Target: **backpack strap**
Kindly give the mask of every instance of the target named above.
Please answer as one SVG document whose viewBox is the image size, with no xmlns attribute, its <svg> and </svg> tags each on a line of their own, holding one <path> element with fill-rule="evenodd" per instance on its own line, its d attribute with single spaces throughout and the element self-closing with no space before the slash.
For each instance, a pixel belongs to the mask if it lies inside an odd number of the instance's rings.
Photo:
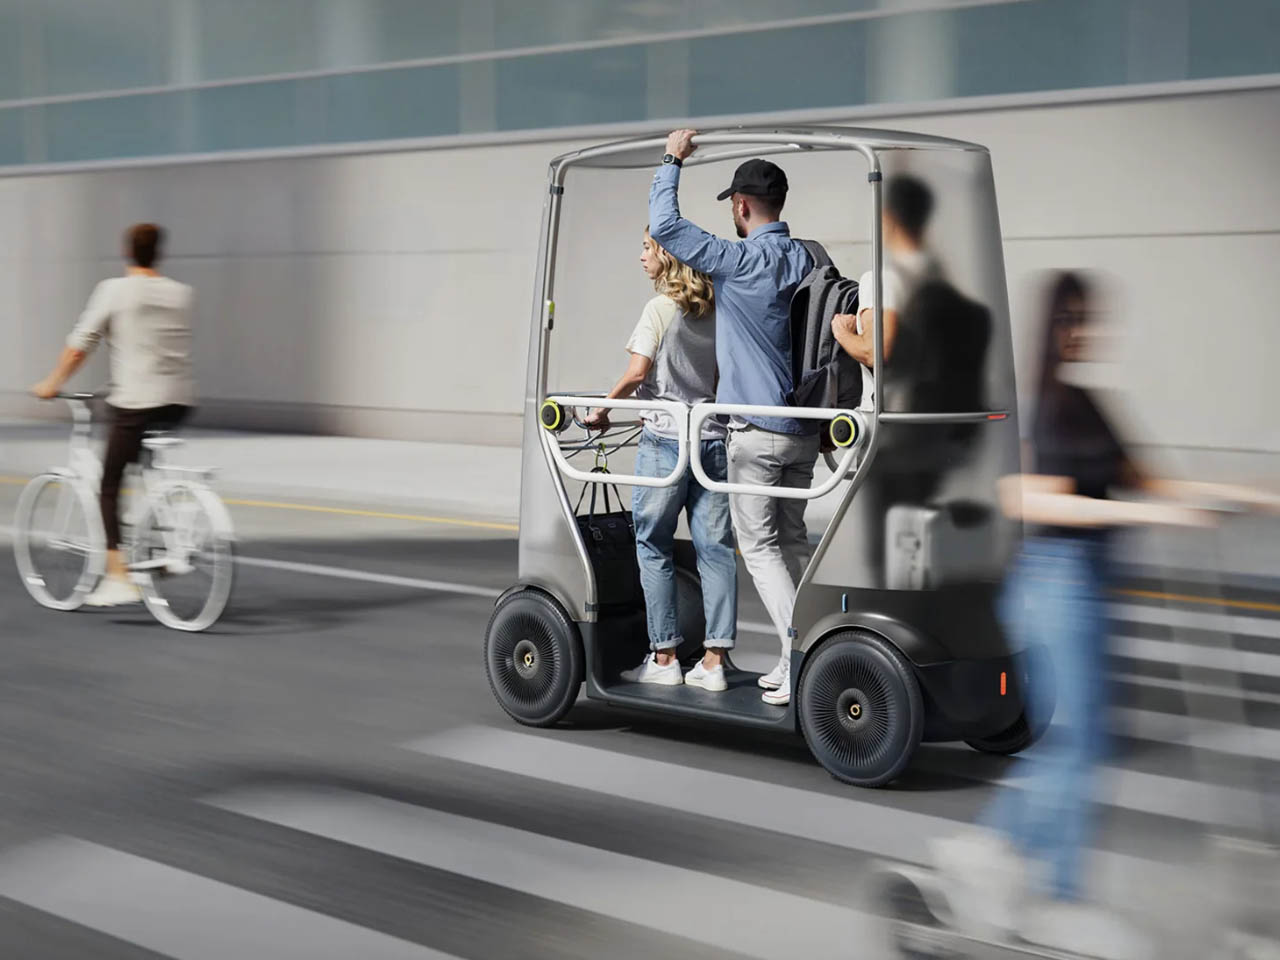
<svg viewBox="0 0 1280 960">
<path fill-rule="evenodd" d="M 834 264 L 826 250 L 819 242 L 812 240 L 799 239 L 798 242 L 802 245 L 812 258 L 814 266 L 813 269 L 820 269 Z"/>
</svg>

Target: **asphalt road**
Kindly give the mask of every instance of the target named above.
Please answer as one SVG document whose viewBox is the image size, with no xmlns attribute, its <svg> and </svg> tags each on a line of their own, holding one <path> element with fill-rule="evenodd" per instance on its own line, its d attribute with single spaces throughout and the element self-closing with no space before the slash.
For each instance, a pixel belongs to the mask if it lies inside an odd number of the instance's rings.
<svg viewBox="0 0 1280 960">
<path fill-rule="evenodd" d="M 1001 778 L 1017 778 L 1018 766 L 951 746 L 923 746 L 909 774 L 889 790 L 862 791 L 837 784 L 812 761 L 799 737 L 761 737 L 714 724 L 679 723 L 580 702 L 561 729 L 534 732 L 513 725 L 492 699 L 482 672 L 481 640 L 491 598 L 342 575 L 341 570 L 501 590 L 515 579 L 515 545 L 510 533 L 335 514 L 235 507 L 243 557 L 290 566 L 242 565 L 226 617 L 199 636 L 167 632 L 140 609 L 57 614 L 35 606 L 18 583 L 5 541 L 0 573 L 0 956 L 28 958 L 417 957 L 874 957 L 887 955 L 867 877 L 882 858 L 922 859 L 928 838 L 951 834 L 978 816 Z M 1280 765 L 1280 613 L 1133 602 L 1117 606 L 1120 739 L 1103 778 L 1097 891 L 1144 922 L 1172 956 L 1203 956 L 1216 894 L 1234 897 L 1226 883 L 1204 883 L 1216 867 L 1203 823 L 1244 823 Z M 1196 644 L 1223 629 L 1249 658 L 1243 710 L 1200 730 L 1209 749 L 1192 751 L 1172 639 Z M 1240 704 L 1239 686 L 1225 672 L 1199 691 L 1205 703 Z M 0 488 L 0 515 L 10 515 L 16 487 Z M 764 620 L 753 596 L 741 612 L 745 621 Z M 773 641 L 756 633 L 745 645 L 767 653 Z M 1234 861 L 1223 876 L 1252 884 Z"/>
</svg>

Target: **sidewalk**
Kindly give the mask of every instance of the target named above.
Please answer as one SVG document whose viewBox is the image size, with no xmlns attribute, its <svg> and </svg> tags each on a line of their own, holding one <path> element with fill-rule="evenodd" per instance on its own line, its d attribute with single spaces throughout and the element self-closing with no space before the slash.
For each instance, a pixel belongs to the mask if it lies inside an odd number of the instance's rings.
<svg viewBox="0 0 1280 960">
<path fill-rule="evenodd" d="M 519 517 L 520 448 L 307 435 L 266 434 L 192 429 L 183 431 L 189 442 L 171 458 L 175 463 L 217 467 L 217 488 L 229 497 L 314 501 L 365 509 L 383 509 L 516 524 Z M 1224 576 L 1236 583 L 1272 590 L 1280 576 L 1280 518 L 1245 515 L 1227 520 L 1213 532 L 1148 529 L 1125 534 L 1117 544 L 1120 562 L 1152 577 L 1201 581 L 1211 588 Z M 67 425 L 46 422 L 0 421 L 0 474 L 21 478 L 66 461 Z M 811 537 L 820 536 L 838 502 L 836 493 L 811 503 L 807 516 Z M 820 462 L 815 478 L 819 483 L 829 475 Z"/>
</svg>

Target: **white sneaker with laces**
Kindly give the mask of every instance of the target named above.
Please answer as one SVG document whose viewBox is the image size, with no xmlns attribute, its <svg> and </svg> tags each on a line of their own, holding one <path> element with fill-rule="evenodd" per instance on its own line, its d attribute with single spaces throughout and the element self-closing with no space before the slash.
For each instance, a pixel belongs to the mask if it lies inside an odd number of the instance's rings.
<svg viewBox="0 0 1280 960">
<path fill-rule="evenodd" d="M 783 685 L 775 689 L 766 690 L 761 698 L 766 703 L 772 705 L 785 705 L 789 703 L 791 698 L 790 682 L 789 673 L 784 678 Z"/>
<path fill-rule="evenodd" d="M 678 659 L 672 658 L 667 664 L 662 665 L 657 662 L 656 654 L 651 654 L 638 667 L 623 671 L 620 678 L 626 682 L 641 683 L 649 683 L 663 685 L 680 685 L 685 682 Z"/>
<path fill-rule="evenodd" d="M 766 690 L 776 690 L 788 684 L 790 660 L 789 656 L 781 656 L 777 665 L 768 673 L 758 678 L 757 682 L 758 686 Z"/>
<path fill-rule="evenodd" d="M 711 668 L 705 667 L 704 662 L 700 660 L 684 677 L 685 684 L 701 688 L 713 692 L 721 692 L 727 689 L 727 683 L 723 666 L 719 665 Z"/>
<path fill-rule="evenodd" d="M 998 939 L 1008 936 L 1015 929 L 1027 887 L 1034 886 L 1026 863 L 1017 853 L 1004 835 L 984 828 L 971 828 L 956 835 L 935 840 L 929 846 L 941 885 L 945 889 L 957 922 L 965 932 L 982 939 Z"/>
<path fill-rule="evenodd" d="M 110 576 L 105 576 L 99 582 L 97 586 L 85 599 L 85 605 L 92 607 L 110 607 L 140 603 L 144 600 L 141 590 L 133 583 Z"/>
</svg>

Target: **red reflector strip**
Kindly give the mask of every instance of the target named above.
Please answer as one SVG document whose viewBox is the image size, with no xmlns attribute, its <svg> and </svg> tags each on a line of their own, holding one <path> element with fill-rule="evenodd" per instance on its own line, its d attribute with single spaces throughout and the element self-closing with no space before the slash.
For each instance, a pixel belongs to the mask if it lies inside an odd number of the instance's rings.
<svg viewBox="0 0 1280 960">
<path fill-rule="evenodd" d="M 1008 413 L 994 413 L 992 414 L 988 414 L 986 419 L 991 420 L 1002 420 L 1008 417 Z"/>
<path fill-rule="evenodd" d="M 1004 697 L 1007 693 L 1007 672 L 1001 672 L 1000 677 L 1000 695 Z"/>
</svg>

